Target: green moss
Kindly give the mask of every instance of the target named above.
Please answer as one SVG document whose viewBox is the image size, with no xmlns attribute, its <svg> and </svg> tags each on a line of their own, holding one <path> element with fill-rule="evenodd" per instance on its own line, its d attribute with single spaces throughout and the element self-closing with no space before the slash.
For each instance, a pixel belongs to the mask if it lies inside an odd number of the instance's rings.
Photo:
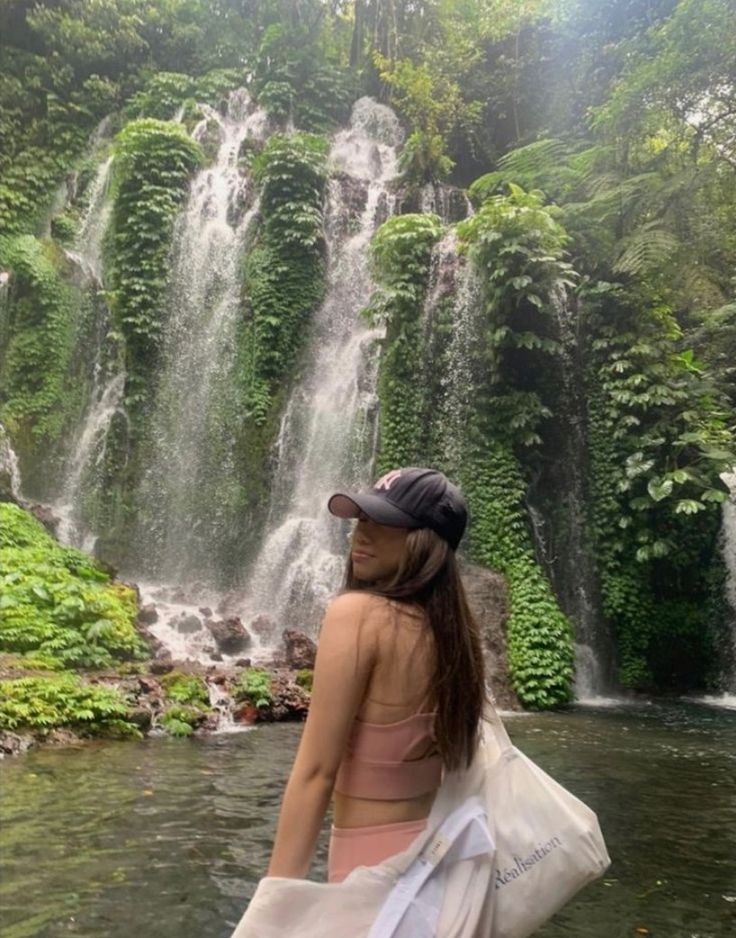
<svg viewBox="0 0 736 938">
<path fill-rule="evenodd" d="M 112 583 L 108 574 L 83 553 L 58 545 L 37 522 L 15 505 L 0 503 L 0 571 L 0 650 L 25 654 L 40 654 L 70 667 L 106 667 L 118 660 L 144 657 L 147 651 L 135 629 L 137 605 L 134 591 L 121 583 Z"/>
</svg>

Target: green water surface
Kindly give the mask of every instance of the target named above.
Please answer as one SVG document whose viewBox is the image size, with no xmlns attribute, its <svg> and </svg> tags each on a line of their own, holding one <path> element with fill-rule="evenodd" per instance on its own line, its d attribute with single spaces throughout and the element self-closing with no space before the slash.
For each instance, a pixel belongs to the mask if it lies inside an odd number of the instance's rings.
<svg viewBox="0 0 736 938">
<path fill-rule="evenodd" d="M 0 763 L 0 937 L 5 938 L 75 935 L 96 938 L 228 938 L 267 864 L 280 798 L 300 732 L 300 725 L 263 726 L 246 733 L 193 740 L 152 739 L 139 743 L 94 743 L 79 749 L 43 750 Z M 733 938 L 736 934 L 736 712 L 681 702 L 514 716 L 507 723 L 516 744 L 598 813 L 614 864 L 603 880 L 589 886 L 539 933 L 543 938 Z M 322 879 L 325 873 L 326 837 L 322 835 L 312 875 Z"/>
</svg>

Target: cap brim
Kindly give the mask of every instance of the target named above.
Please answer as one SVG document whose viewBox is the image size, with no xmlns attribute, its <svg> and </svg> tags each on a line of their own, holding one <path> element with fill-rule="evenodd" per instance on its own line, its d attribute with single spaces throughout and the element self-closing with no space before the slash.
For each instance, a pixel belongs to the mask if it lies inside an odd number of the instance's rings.
<svg viewBox="0 0 736 938">
<path fill-rule="evenodd" d="M 354 494 L 336 493 L 328 501 L 328 510 L 334 515 L 341 518 L 357 518 L 362 512 L 375 522 L 391 526 L 415 528 L 423 526 L 410 515 L 388 502 L 385 498 L 367 493 Z"/>
</svg>

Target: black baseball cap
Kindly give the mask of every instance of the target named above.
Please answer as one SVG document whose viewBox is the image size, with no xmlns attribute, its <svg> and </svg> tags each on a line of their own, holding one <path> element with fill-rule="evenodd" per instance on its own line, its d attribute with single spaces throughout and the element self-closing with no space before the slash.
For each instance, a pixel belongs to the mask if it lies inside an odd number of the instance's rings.
<svg viewBox="0 0 736 938">
<path fill-rule="evenodd" d="M 339 518 L 357 518 L 362 512 L 377 523 L 394 526 L 412 528 L 430 528 L 446 540 L 453 549 L 457 548 L 467 524 L 467 505 L 459 489 L 441 472 L 435 469 L 419 467 L 407 467 L 390 471 L 381 477 L 368 492 L 356 493 L 334 493 L 328 501 L 328 510 Z"/>
</svg>

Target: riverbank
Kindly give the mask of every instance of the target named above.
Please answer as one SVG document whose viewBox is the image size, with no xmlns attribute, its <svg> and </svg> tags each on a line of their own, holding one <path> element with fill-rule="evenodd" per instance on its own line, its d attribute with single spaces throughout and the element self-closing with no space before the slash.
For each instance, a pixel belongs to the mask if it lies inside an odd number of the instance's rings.
<svg viewBox="0 0 736 938">
<path fill-rule="evenodd" d="M 11 687 L 24 686 L 27 698 L 37 697 L 36 711 L 42 702 L 56 709 L 51 713 L 62 721 L 57 725 L 29 727 L 22 724 L 16 729 L 0 728 L 0 757 L 20 754 L 34 748 L 68 746 L 81 747 L 101 737 L 136 739 L 166 736 L 202 736 L 239 729 L 266 722 L 303 721 L 308 710 L 312 675 L 311 669 L 252 667 L 245 663 L 207 666 L 194 662 L 155 661 L 137 662 L 121 668 L 78 673 L 28 671 L 12 656 L 0 654 L 0 685 L 11 698 L 0 705 L 0 719 L 12 701 Z M 77 685 L 121 702 L 124 708 L 114 723 L 101 724 L 89 718 L 75 720 L 73 712 L 62 713 L 59 703 Z"/>
</svg>

